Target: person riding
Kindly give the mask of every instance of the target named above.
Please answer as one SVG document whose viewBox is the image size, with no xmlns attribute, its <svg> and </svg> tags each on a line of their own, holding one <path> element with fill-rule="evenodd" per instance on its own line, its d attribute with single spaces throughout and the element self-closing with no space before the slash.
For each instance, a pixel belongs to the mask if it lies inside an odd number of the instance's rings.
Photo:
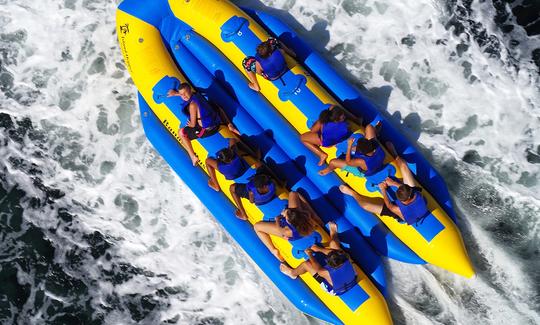
<svg viewBox="0 0 540 325">
<path fill-rule="evenodd" d="M 188 83 L 181 83 L 178 90 L 172 89 L 167 92 L 167 97 L 178 96 L 187 103 L 181 111 L 188 116 L 188 121 L 186 126 L 178 130 L 182 144 L 186 148 L 194 166 L 200 161 L 196 155 L 191 144 L 191 140 L 208 137 L 215 134 L 219 131 L 220 125 L 226 123 L 232 132 L 238 133 L 221 109 L 217 110 L 213 107 L 198 93 L 194 93 L 191 87 Z"/>
<path fill-rule="evenodd" d="M 405 161 L 397 156 L 396 161 L 403 177 L 403 182 L 397 181 L 389 177 L 379 184 L 379 187 L 383 198 L 371 198 L 363 196 L 357 193 L 349 187 L 345 185 L 340 185 L 340 190 L 345 194 L 352 196 L 363 209 L 381 216 L 386 216 L 394 218 L 399 221 L 412 225 L 426 216 L 430 213 L 425 198 L 420 194 L 421 188 L 417 187 L 413 175 Z M 389 199 L 387 191 L 388 186 L 398 187 L 396 194 L 397 199 L 395 204 Z"/>
<path fill-rule="evenodd" d="M 308 132 L 301 134 L 301 140 L 305 146 L 319 157 L 319 161 L 318 166 L 321 166 L 327 159 L 328 155 L 320 149 L 320 146 L 327 147 L 331 147 L 347 139 L 352 133 L 346 111 L 340 107 L 332 105 L 329 109 L 324 110 L 320 113 L 319 118 L 313 125 Z"/>
<path fill-rule="evenodd" d="M 208 182 L 209 187 L 210 187 L 216 191 L 220 190 L 216 175 L 216 170 L 220 172 L 228 180 L 233 180 L 243 175 L 250 167 L 249 164 L 241 157 L 246 155 L 246 153 L 238 147 L 242 144 L 238 138 L 232 138 L 229 143 L 229 147 L 219 150 L 216 154 L 216 158 L 212 157 L 208 157 L 205 162 L 210 178 Z M 257 163 L 256 168 L 260 167 L 260 162 Z"/>
<path fill-rule="evenodd" d="M 345 159 L 339 158 L 335 158 L 330 161 L 327 167 L 318 173 L 323 176 L 338 168 L 357 176 L 370 176 L 381 170 L 384 166 L 385 154 L 384 150 L 377 140 L 375 127 L 369 124 L 365 129 L 365 137 L 359 138 L 356 142 L 355 152 L 353 153 L 353 148 L 355 140 L 354 138 L 348 138 L 348 144 Z"/>
<path fill-rule="evenodd" d="M 261 205 L 271 202 L 276 196 L 276 185 L 274 179 L 262 170 L 265 167 L 261 167 L 253 177 L 246 183 L 233 183 L 229 188 L 230 193 L 237 207 L 235 214 L 239 219 L 245 220 L 249 219 L 242 202 L 241 198 L 247 199 L 256 205 Z"/>
<path fill-rule="evenodd" d="M 268 40 L 259 44 L 256 49 L 256 55 L 244 58 L 242 64 L 247 73 L 249 81 L 249 87 L 258 92 L 260 88 L 256 75 L 258 74 L 269 80 L 275 80 L 280 78 L 288 69 L 285 57 L 285 53 L 286 53 L 294 57 L 295 53 L 289 49 L 275 38 L 269 38 Z"/>
<path fill-rule="evenodd" d="M 280 264 L 280 271 L 295 280 L 298 276 L 308 272 L 316 279 L 327 292 L 333 295 L 342 295 L 357 284 L 357 275 L 349 256 L 341 247 L 339 239 L 337 235 L 337 226 L 333 221 L 329 225 L 331 238 L 328 247 L 322 247 L 315 245 L 305 251 L 309 259 L 303 262 L 297 268 L 292 268 L 284 263 Z M 326 264 L 322 267 L 313 252 L 323 254 L 321 256 Z"/>
<path fill-rule="evenodd" d="M 297 255 L 298 249 L 301 253 L 299 258 L 306 257 L 303 253 L 305 249 L 322 240 L 321 235 L 314 230 L 318 227 L 324 227 L 322 221 L 309 204 L 298 192 L 290 191 L 288 199 L 288 207 L 273 221 L 263 221 L 257 222 L 254 226 L 254 230 L 265 246 L 281 261 L 284 261 L 279 252 L 272 242 L 270 235 L 278 236 L 288 240 L 293 247 L 293 255 Z"/>
</svg>

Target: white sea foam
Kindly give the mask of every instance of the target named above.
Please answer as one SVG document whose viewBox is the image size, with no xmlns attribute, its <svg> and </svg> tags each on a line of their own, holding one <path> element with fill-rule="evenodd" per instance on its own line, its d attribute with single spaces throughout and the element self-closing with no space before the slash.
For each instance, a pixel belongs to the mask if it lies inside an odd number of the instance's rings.
<svg viewBox="0 0 540 325">
<path fill-rule="evenodd" d="M 69 213 L 76 214 L 75 233 L 58 228 L 56 233 L 61 239 L 55 243 L 57 262 L 64 264 L 63 255 L 74 247 L 91 248 L 80 236 L 85 233 L 100 232 L 114 245 L 110 252 L 112 260 L 102 257 L 84 267 L 87 279 L 98 280 L 89 287 L 95 306 L 104 305 L 113 309 L 104 316 L 105 323 L 134 323 L 128 311 L 110 303 L 107 298 L 113 292 L 119 296 L 155 294 L 158 288 L 172 288 L 165 304 L 143 319 L 142 323 L 155 323 L 175 318 L 179 324 L 192 324 L 210 317 L 228 324 L 261 324 L 273 320 L 280 323 L 307 323 L 306 319 L 277 292 L 188 189 L 153 150 L 146 139 L 140 123 L 134 88 L 124 67 L 114 31 L 116 4 L 108 1 L 50 1 L 37 6 L 35 2 L 22 0 L 3 4 L 1 17 L 9 23 L 2 27 L 2 34 L 24 29 L 26 35 L 14 56 L 18 63 L 5 67 L 14 77 L 13 92 L 21 96 L 0 94 L 1 111 L 19 118 L 29 116 L 35 129 L 45 134 L 45 142 L 39 143 L 27 138 L 21 146 L 11 142 L 4 156 L 17 156 L 33 161 L 43 172 L 44 185 L 64 191 L 66 195 L 58 204 L 69 208 Z M 24 218 L 44 229 L 57 227 L 56 210 L 46 207 L 36 213 L 28 212 Z M 120 261 L 143 270 L 116 285 L 102 278 L 103 270 L 121 273 L 117 268 Z M 9 182 L 38 197 L 43 195 L 23 172 L 14 169 L 9 172 Z M 39 89 L 30 105 L 24 105 L 20 99 Z M 32 158 L 32 152 L 40 150 L 39 145 L 45 147 L 45 158 Z M 47 296 L 59 300 L 63 299 L 48 291 Z"/>
<path fill-rule="evenodd" d="M 73 246 L 89 247 L 80 234 L 98 231 L 114 244 L 110 250 L 111 260 L 102 257 L 84 267 L 89 279 L 98 280 L 89 290 L 95 304 L 114 308 L 103 318 L 107 324 L 132 323 L 128 310 L 115 309 L 107 298 L 113 292 L 121 296 L 155 294 L 157 288 L 175 288 L 159 312 L 149 314 L 144 322 L 157 322 L 177 317 L 179 324 L 191 324 L 209 315 L 230 324 L 308 323 L 260 273 L 155 152 L 146 140 L 139 119 L 134 88 L 124 67 L 114 31 L 116 4 L 103 1 L 56 0 L 41 3 L 19 0 L 0 3 L 1 34 L 24 30 L 27 38 L 13 42 L 15 62 L 3 65 L 15 78 L 11 93 L 0 93 L 0 111 L 19 117 L 29 116 L 37 130 L 46 134 L 43 142 L 26 138 L 23 145 L 11 144 L 0 148 L 3 157 L 18 156 L 36 164 L 43 172 L 43 184 L 67 192 L 59 203 L 77 216 L 74 226 L 78 233 L 63 229 L 54 211 L 45 206 L 39 213 L 26 213 L 25 218 L 44 229 L 57 228 L 56 257 L 58 263 Z M 434 267 L 421 267 L 390 261 L 388 270 L 391 286 L 389 303 L 397 323 L 423 324 L 440 323 L 540 323 L 538 311 L 535 306 L 534 261 L 528 261 L 538 242 L 539 204 L 539 167 L 526 161 L 525 152 L 540 145 L 538 78 L 531 63 L 522 58 L 517 72 L 508 64 L 509 54 L 503 51 L 500 59 L 490 58 L 473 41 L 461 57 L 451 54 L 466 36 L 455 36 L 443 27 L 446 14 L 441 3 L 430 1 L 359 1 L 267 0 L 266 5 L 287 10 L 309 31 L 315 23 L 326 22 L 329 35 L 325 48 L 368 88 L 393 87 L 388 97 L 383 89 L 372 89 L 371 95 L 403 124 L 410 127 L 408 137 L 420 131 L 419 143 L 433 153 L 432 161 L 447 179 L 458 209 L 466 243 L 479 272 L 475 279 L 465 280 Z M 144 270 L 117 285 L 102 279 L 102 270 L 113 270 L 122 261 Z M 43 197 L 28 175 L 16 169 L 9 169 L 9 180 L 34 196 Z M 487 4 L 474 4 L 474 18 L 482 22 L 491 33 L 503 38 L 492 23 L 493 12 Z M 496 228 L 510 217 L 526 224 L 526 230 L 510 223 L 510 231 L 523 231 L 524 248 Z M 478 166 L 461 162 L 461 158 L 473 148 L 482 160 Z M 303 33 L 314 43 L 326 39 L 325 31 Z M 520 47 L 524 54 L 532 41 L 515 31 L 523 37 Z M 414 45 L 401 44 L 403 37 L 414 35 Z M 38 322 L 47 308 L 46 304 L 33 320 Z M 32 154 L 41 149 L 46 154 L 43 159 Z M 257 5 L 247 0 L 235 3 Z M 470 74 L 479 79 L 470 83 Z M 444 38 L 446 45 L 435 44 Z M 64 298 L 48 292 L 49 297 Z"/>
</svg>

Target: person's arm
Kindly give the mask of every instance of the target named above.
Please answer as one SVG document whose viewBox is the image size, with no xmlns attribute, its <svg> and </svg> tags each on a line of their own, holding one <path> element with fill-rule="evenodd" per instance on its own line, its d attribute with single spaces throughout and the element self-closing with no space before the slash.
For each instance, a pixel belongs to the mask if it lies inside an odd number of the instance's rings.
<svg viewBox="0 0 540 325">
<path fill-rule="evenodd" d="M 283 55 L 287 54 L 292 57 L 296 57 L 296 53 L 287 47 L 284 43 L 280 42 L 277 38 L 271 37 L 266 41 L 270 43 L 272 47 L 272 51 L 275 51 L 276 49 L 281 51 Z"/>
<path fill-rule="evenodd" d="M 178 90 L 174 89 L 170 89 L 167 93 L 167 97 L 169 97 L 180 96 Z"/>
<path fill-rule="evenodd" d="M 368 170 L 364 160 L 360 158 L 351 158 L 352 151 L 352 147 L 355 139 L 354 138 L 350 138 L 348 139 L 346 155 L 345 159 L 345 163 L 349 166 L 355 167 L 359 167 L 364 170 Z"/>
<path fill-rule="evenodd" d="M 345 160 L 348 165 L 351 160 L 351 153 L 354 141 L 356 140 L 352 137 L 348 139 L 347 144 L 347 148 Z"/>
<path fill-rule="evenodd" d="M 190 127 L 194 127 L 197 125 L 198 105 L 193 102 L 192 101 L 189 105 L 189 116 L 188 126 Z"/>
<path fill-rule="evenodd" d="M 386 182 L 382 181 L 379 185 L 380 190 L 383 197 L 384 203 L 391 211 L 403 220 L 405 221 L 405 219 L 400 210 L 399 207 L 391 202 L 388 196 L 387 190 L 387 186 Z"/>
<path fill-rule="evenodd" d="M 390 177 L 388 177 L 385 179 L 385 183 L 389 186 L 398 187 L 402 185 L 402 183 L 397 181 Z"/>
<path fill-rule="evenodd" d="M 308 256 L 311 263 L 316 272 L 319 272 L 320 270 L 324 270 L 324 269 L 315 258 L 314 258 L 312 249 L 309 249 L 309 248 L 305 250 L 305 252 Z"/>
<path fill-rule="evenodd" d="M 315 122 L 310 129 L 311 132 L 317 133 L 321 131 L 322 127 L 322 124 L 319 120 Z"/>
<path fill-rule="evenodd" d="M 310 247 L 313 252 L 319 252 L 325 254 L 323 255 L 328 255 L 329 253 L 333 251 L 334 250 L 329 248 L 318 246 L 319 245 L 314 245 Z"/>
</svg>

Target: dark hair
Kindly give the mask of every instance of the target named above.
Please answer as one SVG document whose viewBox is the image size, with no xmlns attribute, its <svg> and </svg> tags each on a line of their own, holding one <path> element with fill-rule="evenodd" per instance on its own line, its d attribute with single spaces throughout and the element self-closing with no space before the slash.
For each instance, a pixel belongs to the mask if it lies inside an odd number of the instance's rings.
<svg viewBox="0 0 540 325">
<path fill-rule="evenodd" d="M 216 153 L 217 159 L 219 162 L 227 164 L 231 162 L 235 157 L 236 156 L 234 150 L 233 150 L 230 148 L 224 148 L 220 150 Z"/>
<path fill-rule="evenodd" d="M 252 178 L 253 184 L 258 190 L 263 188 L 268 185 L 272 182 L 272 180 L 268 175 L 264 174 L 257 174 Z"/>
<path fill-rule="evenodd" d="M 356 151 L 361 153 L 363 154 L 367 154 L 373 152 L 376 148 L 377 150 L 378 145 L 377 141 L 374 139 L 367 139 L 363 137 L 357 140 Z"/>
<path fill-rule="evenodd" d="M 344 109 L 338 106 L 335 106 L 331 109 L 326 109 L 321 112 L 319 116 L 319 119 L 321 123 L 336 122 L 340 120 L 345 113 Z"/>
<path fill-rule="evenodd" d="M 401 202 L 406 201 L 411 198 L 414 194 L 413 188 L 410 186 L 406 184 L 401 184 L 396 192 L 397 199 L 398 198 Z"/>
<path fill-rule="evenodd" d="M 187 90 L 191 90 L 191 86 L 186 82 L 182 82 L 184 83 L 181 83 L 178 89 L 179 90 L 185 89 Z"/>
<path fill-rule="evenodd" d="M 347 261 L 348 258 L 344 251 L 340 250 L 332 250 L 327 256 L 327 263 L 330 267 L 335 268 L 339 267 L 340 266 Z"/>
<path fill-rule="evenodd" d="M 313 230 L 311 225 L 309 222 L 309 216 L 307 212 L 302 210 L 298 208 L 287 208 L 287 218 L 288 222 L 296 228 L 300 235 L 305 236 L 310 234 Z"/>
<path fill-rule="evenodd" d="M 272 53 L 272 47 L 270 43 L 271 42 L 265 41 L 258 45 L 256 49 L 256 53 L 262 58 L 268 58 Z"/>
</svg>

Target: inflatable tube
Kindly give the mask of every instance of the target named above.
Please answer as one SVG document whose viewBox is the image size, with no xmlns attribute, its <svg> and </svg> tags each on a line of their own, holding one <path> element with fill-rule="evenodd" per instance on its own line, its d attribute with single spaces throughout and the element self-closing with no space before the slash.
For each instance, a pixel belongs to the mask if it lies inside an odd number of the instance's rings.
<svg viewBox="0 0 540 325">
<path fill-rule="evenodd" d="M 374 105 L 370 102 L 357 90 L 342 78 L 315 52 L 285 24 L 277 18 L 267 13 L 246 9 L 247 13 L 258 22 L 271 31 L 272 35 L 277 38 L 296 53 L 298 61 L 304 64 L 310 71 L 346 108 L 370 122 L 382 122 L 380 136 L 382 142 L 391 141 L 394 145 L 398 154 L 405 159 L 418 180 L 427 191 L 425 191 L 432 213 L 418 225 L 408 226 L 397 222 L 390 218 L 382 218 L 386 225 L 403 241 L 429 263 L 440 266 L 446 269 L 470 278 L 474 273 L 458 230 L 455 224 L 456 218 L 449 194 L 443 179 L 413 146 L 408 142 L 406 137 L 400 136 L 395 128 L 382 116 L 378 112 Z M 442 213 L 441 208 L 451 217 L 453 223 Z M 439 234 L 437 230 L 442 228 L 441 223 L 446 231 Z M 431 241 L 437 236 L 436 242 Z"/>
<path fill-rule="evenodd" d="M 241 63 L 243 58 L 249 55 L 254 55 L 255 47 L 270 36 L 248 16 L 227 1 L 203 0 L 194 0 L 189 2 L 175 2 L 171 3 L 174 14 L 201 35 L 219 48 L 222 52 L 239 70 L 243 70 Z M 397 222 L 394 218 L 381 217 L 382 221 L 402 240 L 406 243 L 421 257 L 428 262 L 470 278 L 474 273 L 458 230 L 453 221 L 429 194 L 425 193 L 431 213 L 421 221 L 411 226 Z M 315 122 L 320 111 L 332 104 L 339 104 L 305 69 L 289 58 L 288 65 L 290 69 L 279 80 L 271 81 L 259 78 L 262 93 L 299 133 L 307 132 L 311 124 Z M 337 175 L 357 192 L 367 197 L 381 197 L 376 185 L 388 176 L 400 177 L 399 170 L 394 166 L 390 166 L 378 174 L 368 178 L 354 176 L 338 170 Z M 206 54 L 197 52 L 190 44 L 195 43 L 196 37 L 192 36 L 180 39 L 198 58 Z M 338 146 L 326 150 L 330 158 L 338 156 L 344 149 Z M 249 113 L 255 116 L 260 114 L 260 108 L 250 108 Z M 319 184 L 317 177 L 310 174 L 310 178 Z M 263 123 L 259 117 L 258 122 Z M 389 155 L 387 162 L 391 160 Z M 354 218 L 352 222 L 356 225 Z"/>
<path fill-rule="evenodd" d="M 256 147 L 261 148 L 267 164 L 280 175 L 287 175 L 288 184 L 291 189 L 299 191 L 311 200 L 315 209 L 321 212 L 321 217 L 325 222 L 336 221 L 339 225 L 340 232 L 339 236 L 342 243 L 349 247 L 350 254 L 377 285 L 384 295 L 386 285 L 383 266 L 379 256 L 375 254 L 367 243 L 345 218 L 334 219 L 340 213 L 330 205 L 320 191 L 307 179 L 282 150 L 268 135 L 222 87 L 214 78 L 180 42 L 176 44 L 173 54 L 183 67 L 183 71 L 193 84 L 203 91 L 213 102 L 219 102 L 221 107 L 227 112 L 228 116 L 233 116 L 234 124 L 243 131 L 245 141 Z"/>
<path fill-rule="evenodd" d="M 322 84 L 349 110 L 359 116 L 363 117 L 366 122 L 381 121 L 382 125 L 379 136 L 383 142 L 392 141 L 398 154 L 406 160 L 418 179 L 433 196 L 450 217 L 456 222 L 456 218 L 449 193 L 443 179 L 439 174 L 407 139 L 400 134 L 385 117 L 381 116 L 375 106 L 368 100 L 359 91 L 340 76 L 330 65 L 287 25 L 278 18 L 268 13 L 241 8 L 256 21 L 268 30 L 271 34 L 296 53 L 296 59 L 307 68 L 318 81 Z"/>
<path fill-rule="evenodd" d="M 295 130 L 273 109 L 271 105 L 260 96 L 249 89 L 244 78 L 229 61 L 222 57 L 217 49 L 192 31 L 188 30 L 181 33 L 180 42 L 212 73 L 239 102 L 243 107 L 250 108 L 249 112 L 260 125 L 271 132 L 274 138 L 291 158 L 295 160 L 310 178 L 339 210 L 356 226 L 380 254 L 405 262 L 419 264 L 426 263 L 420 258 L 391 233 L 375 216 L 357 207 L 353 199 L 340 193 L 338 187 L 342 182 L 333 175 L 322 178 L 317 173 L 317 161 L 301 142 Z M 188 72 L 190 65 L 183 61 L 179 61 L 182 68 Z M 182 46 L 178 44 L 174 46 Z"/>
<path fill-rule="evenodd" d="M 280 274 L 277 261 L 260 242 L 251 228 L 230 226 L 239 222 L 234 216 L 232 202 L 223 201 L 223 195 L 215 192 L 207 187 L 203 172 L 199 169 L 191 167 L 190 160 L 179 150 L 178 141 L 174 147 L 170 140 L 178 137 L 177 130 L 180 124 L 179 108 L 183 105 L 178 97 L 167 98 L 165 94 L 167 90 L 185 80 L 176 68 L 157 28 L 123 11 L 121 6 L 117 14 L 117 32 L 126 64 L 134 82 L 140 92 L 141 114 L 147 135 L 151 141 L 178 174 L 195 192 L 218 218 L 235 239 L 240 237 L 239 243 L 292 301 L 304 312 L 334 323 L 340 323 L 328 310 L 329 308 L 342 322 L 354 324 L 375 322 L 385 324 L 392 323 L 383 297 L 360 268 L 355 267 L 358 277 L 358 284 L 342 296 L 332 296 L 325 292 L 311 275 L 304 275 L 298 280 L 288 282 L 301 283 L 304 287 L 283 285 L 276 272 Z M 219 133 L 207 138 L 192 141 L 193 147 L 202 162 L 210 154 L 228 145 L 231 135 L 227 128 L 222 128 Z M 286 191 L 282 189 L 280 197 L 265 205 L 256 206 L 244 200 L 244 205 L 252 223 L 263 219 L 270 219 L 279 214 L 285 203 Z M 290 254 L 291 248 L 289 242 L 278 238 L 271 238 L 288 263 L 294 267 L 301 262 Z M 295 171 L 294 164 L 283 154 L 278 152 L 271 156 L 277 166 L 283 166 L 284 176 L 291 176 L 290 171 Z M 304 178 L 293 180 L 293 189 L 297 184 L 303 190 L 312 188 L 317 207 L 324 207 L 324 197 Z M 357 233 L 354 237 L 354 228 L 342 227 L 348 223 L 337 216 L 342 228 L 353 243 L 363 243 Z M 226 188 L 231 183 L 222 177 L 218 177 L 221 188 Z M 252 246 L 261 247 L 265 254 L 252 249 Z M 335 213 L 329 208 L 323 212 L 330 212 L 331 216 L 336 217 Z M 239 108 L 235 117 L 242 115 Z M 312 292 L 304 290 L 307 285 Z M 260 256 L 266 257 L 262 263 Z M 381 270 L 380 263 L 376 270 Z M 373 274 L 380 274 L 374 270 Z M 157 25 L 160 20 L 154 21 Z M 324 235 L 322 228 L 320 232 Z"/>
<path fill-rule="evenodd" d="M 142 122 L 147 137 L 159 154 L 168 162 L 170 166 L 203 203 L 214 216 L 235 240 L 293 304 L 303 312 L 328 322 L 335 323 L 339 322 L 335 315 L 312 294 L 307 286 L 300 282 L 292 280 L 279 271 L 279 264 L 273 256 L 259 240 L 248 224 L 235 218 L 230 218 L 234 213 L 234 209 L 224 194 L 213 191 L 206 186 L 207 176 L 201 169 L 195 169 L 188 175 L 178 171 L 183 171 L 192 167 L 191 162 L 180 145 L 166 130 L 145 101 L 143 97 L 139 94 L 139 104 Z"/>
</svg>

